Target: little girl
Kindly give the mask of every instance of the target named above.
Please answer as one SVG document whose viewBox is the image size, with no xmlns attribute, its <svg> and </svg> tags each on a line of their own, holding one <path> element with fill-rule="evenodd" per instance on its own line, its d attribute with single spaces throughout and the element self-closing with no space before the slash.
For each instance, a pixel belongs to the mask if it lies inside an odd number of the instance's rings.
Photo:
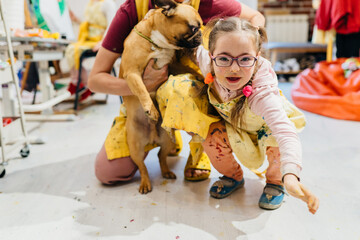
<svg viewBox="0 0 360 240">
<path fill-rule="evenodd" d="M 263 163 L 266 155 L 269 163 L 266 174 L 266 185 L 259 201 L 259 206 L 264 209 L 278 209 L 283 201 L 285 190 L 293 196 L 301 199 L 307 203 L 310 212 L 314 214 L 317 210 L 319 205 L 319 199 L 303 186 L 300 182 L 301 160 L 302 156 L 301 145 L 297 132 L 305 126 L 305 117 L 298 109 L 285 99 L 278 87 L 277 77 L 271 67 L 270 62 L 260 56 L 260 49 L 263 42 L 267 40 L 266 33 L 263 28 L 255 27 L 248 22 L 235 17 L 225 19 L 219 19 L 207 24 L 211 31 L 209 35 L 209 53 L 203 48 L 198 49 L 197 58 L 200 68 L 206 77 L 207 91 L 210 103 L 214 107 L 224 120 L 211 124 L 208 134 L 202 145 L 209 157 L 213 166 L 224 176 L 214 183 L 210 190 L 210 196 L 217 198 L 225 198 L 244 185 L 243 170 L 232 154 L 233 151 L 244 166 L 254 170 L 260 167 Z"/>
<path fill-rule="evenodd" d="M 241 163 L 249 169 L 256 170 L 263 164 L 266 154 L 269 164 L 266 174 L 266 185 L 259 201 L 259 207 L 266 209 L 274 209 L 279 208 L 283 200 L 285 189 L 292 195 L 306 202 L 310 212 L 315 213 L 318 208 L 319 200 L 299 182 L 299 176 L 301 169 L 301 145 L 296 132 L 302 129 L 305 125 L 304 115 L 283 96 L 279 90 L 276 76 L 271 67 L 270 62 L 260 56 L 260 49 L 263 42 L 267 40 L 264 29 L 254 27 L 248 22 L 235 17 L 210 21 L 206 27 L 211 30 L 209 37 L 209 52 L 202 47 L 199 47 L 196 56 L 201 72 L 206 76 L 204 89 L 204 82 L 190 74 L 181 74 L 172 77 L 157 90 L 156 98 L 162 117 L 162 127 L 167 130 L 176 129 L 185 130 L 193 135 L 190 145 L 196 146 L 193 156 L 200 155 L 204 149 L 208 155 L 214 167 L 224 175 L 210 188 L 210 196 L 217 198 L 223 198 L 228 196 L 237 189 L 244 185 L 243 170 L 232 154 L 234 152 Z M 211 104 L 223 119 L 219 121 L 219 117 L 214 114 Z"/>
</svg>

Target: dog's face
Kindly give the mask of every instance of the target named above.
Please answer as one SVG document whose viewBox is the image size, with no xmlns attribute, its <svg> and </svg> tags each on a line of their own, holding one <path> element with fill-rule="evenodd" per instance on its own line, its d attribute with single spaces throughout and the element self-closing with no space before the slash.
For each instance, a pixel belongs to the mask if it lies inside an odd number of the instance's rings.
<svg viewBox="0 0 360 240">
<path fill-rule="evenodd" d="M 179 4 L 171 0 L 155 0 L 154 3 L 159 7 L 163 9 L 161 11 L 163 16 L 157 21 L 161 21 L 156 23 L 157 29 L 167 40 L 169 44 L 174 45 L 178 47 L 185 48 L 194 48 L 200 45 L 202 38 L 200 29 L 202 24 L 202 20 L 200 16 L 196 10 L 192 7 L 186 4 Z"/>
</svg>

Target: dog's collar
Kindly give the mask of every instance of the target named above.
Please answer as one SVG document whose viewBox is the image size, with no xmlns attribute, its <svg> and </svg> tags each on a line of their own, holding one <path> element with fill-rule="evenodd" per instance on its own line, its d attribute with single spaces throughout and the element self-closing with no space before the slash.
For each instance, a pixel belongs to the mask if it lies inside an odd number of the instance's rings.
<svg viewBox="0 0 360 240">
<path fill-rule="evenodd" d="M 161 49 L 161 47 L 160 47 L 150 38 L 146 36 L 136 29 L 136 27 L 134 27 L 135 32 L 140 36 L 147 40 L 148 41 L 155 47 L 159 49 Z"/>
</svg>

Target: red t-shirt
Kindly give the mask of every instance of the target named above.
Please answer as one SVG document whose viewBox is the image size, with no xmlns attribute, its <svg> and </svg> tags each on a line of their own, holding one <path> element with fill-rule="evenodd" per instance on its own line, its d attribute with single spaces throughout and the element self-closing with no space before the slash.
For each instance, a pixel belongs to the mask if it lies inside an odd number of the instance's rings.
<svg viewBox="0 0 360 240">
<path fill-rule="evenodd" d="M 129 34 L 133 28 L 138 22 L 135 0 L 126 0 L 121 6 L 117 12 L 110 26 L 102 44 L 102 48 L 103 47 L 110 51 L 117 53 L 122 53 L 123 49 L 123 45 L 124 41 Z M 198 11 L 205 25 L 211 19 L 215 17 L 235 16 L 239 16 L 241 11 L 241 7 L 240 3 L 235 0 L 201 0 L 200 5 Z M 150 0 L 149 1 L 149 9 L 152 9 L 153 7 Z"/>
<path fill-rule="evenodd" d="M 345 34 L 356 33 L 360 31 L 360 7 L 359 0 L 322 0 L 319 9 L 317 10 L 316 17 L 316 24 L 320 30 L 328 30 L 335 27 L 336 32 L 341 34 Z"/>
</svg>

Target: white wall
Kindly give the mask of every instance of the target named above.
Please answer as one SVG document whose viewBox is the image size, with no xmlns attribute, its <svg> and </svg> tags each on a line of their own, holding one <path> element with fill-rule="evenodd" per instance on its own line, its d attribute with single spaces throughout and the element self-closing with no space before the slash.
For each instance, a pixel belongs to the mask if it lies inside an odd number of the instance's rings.
<svg viewBox="0 0 360 240">
<path fill-rule="evenodd" d="M 259 1 L 255 0 L 237 0 L 237 1 L 245 4 L 250 7 L 254 9 L 257 9 L 257 2 Z"/>
<path fill-rule="evenodd" d="M 67 0 L 68 5 L 69 7 L 79 19 L 83 19 L 83 14 L 85 7 L 89 0 Z M 257 0 L 236 0 L 243 3 L 254 9 L 257 9 Z M 125 0 L 114 0 L 119 7 Z"/>
<path fill-rule="evenodd" d="M 67 3 L 69 7 L 77 17 L 81 20 L 83 19 L 83 16 L 85 9 L 86 4 L 90 1 L 88 0 L 67 0 Z M 126 1 L 124 0 L 114 0 L 117 6 L 119 6 Z"/>
</svg>

